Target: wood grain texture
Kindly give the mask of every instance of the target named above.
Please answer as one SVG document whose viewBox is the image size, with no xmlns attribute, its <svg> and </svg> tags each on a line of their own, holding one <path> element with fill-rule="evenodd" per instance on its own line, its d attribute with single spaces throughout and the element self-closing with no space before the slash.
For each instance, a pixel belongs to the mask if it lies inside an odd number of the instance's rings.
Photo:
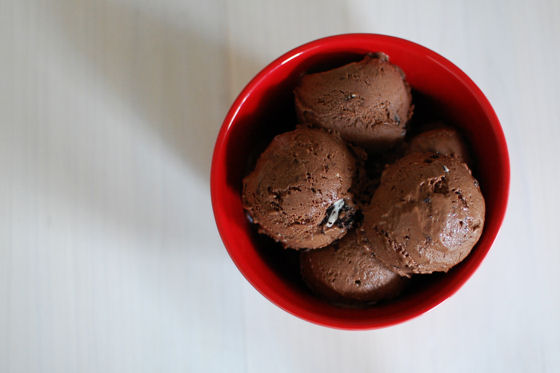
<svg viewBox="0 0 560 373">
<path fill-rule="evenodd" d="M 0 173 L 0 372 L 336 372 L 353 371 L 500 372 L 555 372 L 560 370 L 560 294 L 556 272 L 560 264 L 560 242 L 557 225 L 560 181 L 557 150 L 560 139 L 560 1 L 520 1 L 304 1 L 265 2 L 254 0 L 224 1 L 42 0 L 0 0 Z M 502 122 L 510 150 L 512 177 L 509 210 L 496 243 L 477 273 L 455 296 L 421 317 L 393 328 L 366 332 L 343 332 L 315 326 L 290 316 L 267 301 L 244 280 L 227 255 L 218 236 L 211 211 L 208 180 L 213 141 L 229 105 L 248 80 L 268 62 L 297 45 L 319 37 L 344 32 L 377 32 L 408 38 L 435 50 L 461 67 L 488 96 Z"/>
</svg>

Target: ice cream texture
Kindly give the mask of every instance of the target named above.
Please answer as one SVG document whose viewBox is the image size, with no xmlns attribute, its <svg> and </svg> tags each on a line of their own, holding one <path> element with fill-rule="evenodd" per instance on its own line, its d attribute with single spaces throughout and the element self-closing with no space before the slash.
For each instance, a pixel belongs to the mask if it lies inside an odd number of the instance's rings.
<svg viewBox="0 0 560 373">
<path fill-rule="evenodd" d="M 360 61 L 351 63 L 328 71 L 304 75 L 294 91 L 296 110 L 299 120 L 339 132 L 344 139 L 373 151 L 380 151 L 390 148 L 403 139 L 406 133 L 406 124 L 413 112 L 411 89 L 405 79 L 403 71 L 397 66 L 390 63 L 386 55 L 380 53 L 373 55 L 368 55 Z"/>
<path fill-rule="evenodd" d="M 350 304 L 363 302 L 370 303 L 396 297 L 402 290 L 406 282 L 404 278 L 396 274 L 383 265 L 374 255 L 374 250 L 366 244 L 354 230 L 341 239 L 322 249 L 305 251 L 300 254 L 300 264 L 302 276 L 307 285 L 316 293 L 329 300 L 337 302 Z"/>
<path fill-rule="evenodd" d="M 478 182 L 472 175 L 467 165 L 457 159 L 433 153 L 412 153 L 402 158 L 390 166 L 383 172 L 380 185 L 374 194 L 368 208 L 364 212 L 364 222 L 361 230 L 372 246 L 377 247 L 376 254 L 377 258 L 394 271 L 405 276 L 418 273 L 446 272 L 465 258 L 470 252 L 480 237 L 483 230 L 485 214 L 485 204 Z"/>
<path fill-rule="evenodd" d="M 255 168 L 243 181 L 243 205 L 253 221 L 259 225 L 261 231 L 290 249 L 311 249 L 323 247 L 344 236 L 352 226 L 355 210 L 352 192 L 349 191 L 356 173 L 356 160 L 352 152 L 340 137 L 328 133 L 324 130 L 301 127 L 295 130 L 281 134 L 275 137 L 265 151 L 260 155 Z"/>
<path fill-rule="evenodd" d="M 438 153 L 442 155 L 456 158 L 468 164 L 470 163 L 470 156 L 466 144 L 457 130 L 450 127 L 434 129 L 419 134 L 410 141 L 407 151 L 408 153 L 417 152 L 431 152 Z"/>
</svg>

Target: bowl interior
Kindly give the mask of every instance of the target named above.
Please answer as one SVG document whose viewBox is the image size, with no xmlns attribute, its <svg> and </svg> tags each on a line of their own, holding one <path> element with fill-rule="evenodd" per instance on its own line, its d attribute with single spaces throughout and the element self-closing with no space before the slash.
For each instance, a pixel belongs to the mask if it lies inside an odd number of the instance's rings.
<svg viewBox="0 0 560 373">
<path fill-rule="evenodd" d="M 474 272 L 488 251 L 497 233 L 505 212 L 509 185 L 509 164 L 505 140 L 497 117 L 483 94 L 468 77 L 446 59 L 423 47 L 405 40 L 381 35 L 361 34 L 350 34 L 321 39 L 297 48 L 281 57 L 262 70 L 245 88 L 233 105 L 224 122 L 215 147 L 211 178 L 212 199 L 217 225 L 226 248 L 239 269 L 258 291 L 283 309 L 306 320 L 327 326 L 350 329 L 372 328 L 386 326 L 412 318 L 433 307 L 454 293 Z M 308 72 L 322 71 L 361 59 L 366 53 L 381 51 L 389 55 L 390 61 L 401 67 L 413 89 L 416 108 L 415 121 L 422 121 L 431 118 L 442 118 L 459 128 L 469 141 L 475 162 L 473 169 L 485 197 L 487 208 L 484 232 L 478 244 L 464 261 L 446 274 L 418 276 L 409 290 L 397 299 L 365 309 L 338 308 L 319 299 L 309 292 L 300 279 L 297 252 L 283 249 L 273 241 L 259 234 L 246 218 L 241 203 L 242 178 L 252 169 L 257 158 L 276 134 L 293 129 L 297 123 L 292 91 L 301 75 Z"/>
</svg>

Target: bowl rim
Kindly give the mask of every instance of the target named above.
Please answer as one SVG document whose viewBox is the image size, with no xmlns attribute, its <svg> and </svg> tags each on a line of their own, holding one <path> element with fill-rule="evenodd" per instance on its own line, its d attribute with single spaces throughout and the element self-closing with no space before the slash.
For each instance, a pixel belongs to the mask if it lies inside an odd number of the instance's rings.
<svg viewBox="0 0 560 373">
<path fill-rule="evenodd" d="M 500 122 L 491 104 L 479 87 L 461 69 L 441 55 L 417 43 L 399 37 L 370 33 L 349 33 L 323 37 L 303 44 L 285 53 L 267 65 L 250 80 L 236 98 L 228 111 L 218 134 L 214 148 L 210 173 L 210 189 L 213 212 L 217 228 L 223 243 L 230 257 L 245 279 L 264 297 L 283 310 L 303 320 L 326 327 L 345 330 L 362 330 L 382 328 L 398 324 L 417 317 L 434 308 L 457 292 L 470 278 L 476 271 L 486 256 L 493 244 L 505 217 L 509 198 L 510 180 L 510 163 L 506 139 Z M 265 282 L 260 280 L 249 266 L 240 259 L 240 254 L 230 249 L 230 237 L 225 233 L 226 215 L 220 208 L 217 195 L 221 180 L 218 174 L 220 168 L 219 161 L 223 158 L 228 137 L 243 104 L 266 78 L 270 74 L 287 62 L 305 53 L 311 53 L 315 50 L 324 48 L 326 44 L 343 42 L 350 39 L 357 40 L 387 42 L 419 50 L 428 58 L 442 67 L 464 84 L 475 98 L 491 125 L 503 157 L 504 178 L 502 182 L 502 197 L 498 209 L 495 233 L 489 239 L 487 245 L 474 262 L 470 266 L 470 270 L 456 282 L 454 286 L 437 296 L 425 301 L 422 306 L 393 318 L 384 318 L 384 320 L 349 320 L 345 322 L 328 316 L 310 312 L 292 303 L 277 293 Z"/>
</svg>

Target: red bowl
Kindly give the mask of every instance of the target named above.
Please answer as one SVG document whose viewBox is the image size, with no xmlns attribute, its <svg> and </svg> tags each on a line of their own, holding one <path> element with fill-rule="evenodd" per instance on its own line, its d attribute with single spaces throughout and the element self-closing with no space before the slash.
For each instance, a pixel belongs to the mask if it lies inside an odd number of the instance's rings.
<svg viewBox="0 0 560 373">
<path fill-rule="evenodd" d="M 476 270 L 488 252 L 498 232 L 505 214 L 509 190 L 510 174 L 507 146 L 499 121 L 487 98 L 469 77 L 447 59 L 424 47 L 409 41 L 389 36 L 370 34 L 348 34 L 328 37 L 305 44 L 285 54 L 264 68 L 243 90 L 233 104 L 224 121 L 215 145 L 211 173 L 211 193 L 213 209 L 218 229 L 224 244 L 235 264 L 248 281 L 263 295 L 282 309 L 307 321 L 326 326 L 344 329 L 366 329 L 390 326 L 415 317 L 434 307 L 457 291 Z M 306 72 L 330 69 L 361 58 L 365 53 L 384 51 L 392 61 L 403 69 L 415 93 L 417 110 L 429 103 L 431 109 L 435 108 L 462 131 L 469 141 L 474 158 L 478 161 L 473 168 L 486 200 L 486 220 L 483 234 L 477 245 L 466 259 L 447 273 L 424 276 L 409 292 L 394 300 L 365 309 L 339 308 L 314 297 L 306 288 L 299 277 L 296 252 L 281 249 L 271 240 L 259 235 L 246 218 L 241 202 L 242 178 L 251 170 L 256 158 L 275 135 L 294 128 L 296 121 L 292 90 L 301 75 Z"/>
</svg>

